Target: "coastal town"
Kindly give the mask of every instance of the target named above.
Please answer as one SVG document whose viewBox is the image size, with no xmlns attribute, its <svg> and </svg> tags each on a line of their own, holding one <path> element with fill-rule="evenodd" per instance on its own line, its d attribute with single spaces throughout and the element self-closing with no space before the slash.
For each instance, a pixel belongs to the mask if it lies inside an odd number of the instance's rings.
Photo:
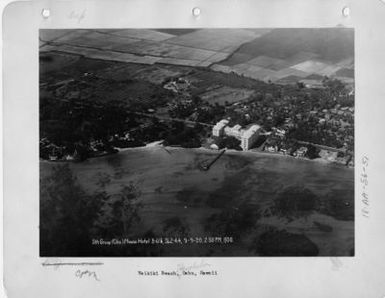
<svg viewBox="0 0 385 298">
<path fill-rule="evenodd" d="M 296 28 L 204 29 L 44 29 L 39 32 L 39 67 L 40 256 L 54 257 L 133 256 L 354 256 L 354 132 L 355 128 L 354 31 L 346 28 Z M 118 245 L 106 245 L 102 243 L 122 243 Z"/>
<path fill-rule="evenodd" d="M 194 93 L 194 86 L 187 78 L 176 77 L 161 85 L 164 99 L 155 101 L 143 99 L 144 103 L 129 107 L 112 101 L 109 108 L 114 115 L 114 109 L 119 109 L 119 116 L 114 121 L 120 119 L 108 133 L 98 138 L 90 135 L 88 139 L 81 138 L 70 143 L 58 144 L 42 133 L 40 144 L 41 158 L 49 160 L 78 160 L 115 153 L 124 148 L 142 146 L 155 141 L 161 141 L 163 145 L 180 146 L 189 148 L 200 147 L 215 150 L 224 148 L 237 150 L 275 153 L 299 158 L 318 159 L 330 162 L 343 164 L 350 167 L 354 166 L 353 136 L 354 130 L 354 91 L 337 80 L 331 80 L 325 77 L 321 87 L 308 87 L 298 84 L 294 86 L 269 84 L 260 89 L 274 89 L 271 93 L 261 93 L 259 88 L 255 90 L 255 95 L 247 99 L 239 100 L 235 97 L 229 102 L 211 104 Z M 80 100 L 80 90 L 84 85 L 91 89 L 93 85 L 89 82 L 101 80 L 92 74 L 85 73 L 81 82 L 68 81 L 45 86 L 52 91 L 63 104 L 66 121 L 77 121 L 76 117 L 83 115 L 90 110 L 105 109 L 104 105 L 91 107 L 85 102 Z M 100 122 L 107 121 L 107 119 L 91 119 Z M 138 98 L 134 102 L 138 102 L 142 99 Z M 316 101 L 311 96 L 317 96 Z"/>
</svg>

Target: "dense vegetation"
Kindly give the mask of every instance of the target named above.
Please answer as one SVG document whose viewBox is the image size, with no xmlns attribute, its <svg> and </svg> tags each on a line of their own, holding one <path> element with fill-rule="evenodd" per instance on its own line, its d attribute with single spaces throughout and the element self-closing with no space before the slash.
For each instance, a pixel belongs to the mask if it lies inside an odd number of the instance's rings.
<svg viewBox="0 0 385 298">
<path fill-rule="evenodd" d="M 183 147 L 200 147 L 205 141 L 210 133 L 210 127 L 190 124 L 199 122 L 213 125 L 224 117 L 230 120 L 230 125 L 239 124 L 243 126 L 253 123 L 261 124 L 265 131 L 269 131 L 274 127 L 288 126 L 286 138 L 279 140 L 269 137 L 267 144 L 277 144 L 278 148 L 295 149 L 294 139 L 339 148 L 347 143 L 349 150 L 353 152 L 353 118 L 352 113 L 332 114 L 332 120 L 320 122 L 330 112 L 321 112 L 332 110 L 337 106 L 354 107 L 354 98 L 340 81 L 327 78 L 323 80 L 324 88 L 307 88 L 300 84 L 294 85 L 279 85 L 247 78 L 233 73 L 227 74 L 199 68 L 186 68 L 181 69 L 196 79 L 188 90 L 177 94 L 158 85 L 142 80 L 137 80 L 128 72 L 131 68 L 135 71 L 142 69 L 136 65 L 129 65 L 122 67 L 119 63 L 79 58 L 73 61 L 70 67 L 64 66 L 62 73 L 43 73 L 40 97 L 40 158 L 47 159 L 54 155 L 59 159 L 76 153 L 77 158 L 83 159 L 103 153 L 113 153 L 115 147 L 130 147 L 141 146 L 152 141 L 165 140 L 166 145 L 179 145 Z M 247 99 L 235 104 L 227 103 L 223 105 L 202 100 L 199 96 L 213 85 L 217 85 L 254 90 L 254 94 Z M 239 149 L 237 139 L 225 138 L 218 141 L 219 147 Z M 118 68 L 119 77 L 113 79 L 105 77 L 102 70 L 112 66 Z M 164 117 L 165 112 L 171 118 L 190 121 L 189 125 L 173 121 L 164 121 L 157 118 L 159 113 Z M 307 158 L 318 158 L 318 150 L 308 150 Z M 46 56 L 42 56 L 41 64 L 48 63 Z M 144 116 L 151 111 L 151 116 Z M 92 74 L 94 70 L 98 75 Z"/>
</svg>

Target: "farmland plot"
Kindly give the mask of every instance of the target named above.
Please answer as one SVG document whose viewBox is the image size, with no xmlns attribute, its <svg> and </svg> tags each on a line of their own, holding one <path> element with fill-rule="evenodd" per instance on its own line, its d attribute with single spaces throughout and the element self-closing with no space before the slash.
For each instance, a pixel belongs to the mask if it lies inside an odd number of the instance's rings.
<svg viewBox="0 0 385 298">
<path fill-rule="evenodd" d="M 251 72 L 256 72 L 263 69 L 263 67 L 258 66 L 245 63 L 241 64 L 239 64 L 232 67 L 235 71 L 242 73 L 250 71 Z"/>
<path fill-rule="evenodd" d="M 65 43 L 75 38 L 78 38 L 82 36 L 86 36 L 92 32 L 93 31 L 82 29 L 75 30 L 71 29 L 63 29 L 59 30 L 51 29 L 53 30 L 47 29 L 43 30 L 40 30 L 39 35 L 39 39 L 42 41 L 47 42 L 51 42 L 55 41 L 63 43 Z"/>
<path fill-rule="evenodd" d="M 210 67 L 212 70 L 221 72 L 226 73 L 230 73 L 235 70 L 234 69 L 229 66 L 219 64 L 215 64 Z"/>
<path fill-rule="evenodd" d="M 85 73 L 94 73 L 99 71 L 102 72 L 107 69 L 116 67 L 122 64 L 110 61 L 89 59 L 84 57 L 80 57 L 73 63 L 62 66 L 60 73 L 64 73 L 73 78 L 78 78 L 83 77 Z M 54 56 L 58 55 L 58 53 L 49 53 Z"/>
<path fill-rule="evenodd" d="M 344 59 L 338 63 L 336 64 L 339 66 L 343 68 L 353 69 L 354 67 L 354 59 L 353 57 L 349 57 L 349 58 Z"/>
<path fill-rule="evenodd" d="M 254 94 L 254 90 L 239 88 L 233 88 L 225 86 L 218 88 L 201 94 L 201 98 L 206 101 L 212 104 L 218 103 L 218 104 L 222 105 L 226 103 L 226 102 L 231 103 L 239 102 L 248 98 L 252 95 Z"/>
<path fill-rule="evenodd" d="M 119 51 L 140 55 L 146 55 L 180 59 L 191 60 L 196 60 L 201 61 L 207 59 L 211 56 L 217 52 L 207 50 L 197 49 L 176 45 L 171 44 L 163 42 L 140 41 L 135 43 L 129 44 L 122 44 L 118 45 L 113 48 L 114 50 Z"/>
<path fill-rule="evenodd" d="M 306 77 L 310 75 L 311 74 L 300 70 L 295 69 L 290 67 L 291 68 L 286 68 L 276 72 L 276 76 L 281 79 L 282 78 L 289 76 L 293 76 L 302 77 L 302 78 Z"/>
<path fill-rule="evenodd" d="M 150 82 L 154 84 L 162 84 L 166 79 L 174 77 L 178 77 L 183 74 L 183 72 L 175 69 L 157 67 L 153 69 L 143 69 L 142 71 L 138 72 L 134 75 L 135 79 L 140 80 L 142 80 Z"/>
<path fill-rule="evenodd" d="M 167 58 L 162 58 L 158 61 L 161 63 L 175 65 L 181 65 L 194 67 L 199 65 L 200 61 L 194 60 L 179 59 L 175 58 L 171 58 L 165 57 Z"/>
<path fill-rule="evenodd" d="M 286 76 L 278 80 L 277 83 L 282 84 L 294 84 L 302 80 L 302 78 L 298 76 L 292 75 L 288 75 L 290 76 Z"/>
<path fill-rule="evenodd" d="M 270 56 L 264 56 L 262 55 L 250 60 L 246 63 L 249 64 L 259 66 L 265 68 L 270 68 L 276 66 L 282 65 L 282 67 L 289 65 L 287 64 L 289 63 L 285 63 L 285 61 L 281 59 L 269 57 Z"/>
<path fill-rule="evenodd" d="M 124 29 L 122 30 L 115 30 L 112 32 L 108 32 L 109 34 L 122 37 L 130 38 L 138 40 L 163 41 L 174 37 L 175 35 L 167 33 L 156 31 L 158 30 L 137 29 Z"/>
<path fill-rule="evenodd" d="M 138 56 L 133 54 L 128 53 L 124 53 L 112 51 L 93 48 L 83 47 L 68 45 L 45 45 L 39 49 L 43 52 L 55 51 L 78 55 L 94 59 L 95 59 L 124 62 L 131 63 L 147 64 L 151 65 L 161 60 L 161 57 L 155 57 L 146 55 L 142 56 Z"/>
<path fill-rule="evenodd" d="M 128 53 L 123 53 L 114 57 L 116 58 L 114 59 L 110 59 L 113 60 L 123 62 L 131 63 L 146 64 L 151 65 L 161 60 L 161 58 L 160 57 L 146 56 L 148 55 L 143 56 L 139 56 Z"/>
<path fill-rule="evenodd" d="M 167 41 L 170 43 L 197 48 L 230 53 L 234 51 L 241 44 L 252 40 L 258 37 L 260 34 L 257 33 L 250 30 L 242 29 L 231 30 L 223 29 L 203 29 L 187 34 L 176 37 Z"/>
<path fill-rule="evenodd" d="M 134 43 L 138 41 L 137 39 L 125 38 L 97 32 L 91 32 L 86 34 L 85 34 L 65 40 L 63 40 L 64 38 L 54 41 L 57 43 L 63 43 L 75 46 L 81 46 L 94 48 L 99 49 L 103 49 L 110 50 L 121 44 L 127 44 Z"/>
<path fill-rule="evenodd" d="M 140 71 L 141 68 L 142 70 L 142 66 L 138 64 L 129 64 L 128 66 L 119 64 L 118 64 L 107 68 L 96 71 L 92 74 L 99 78 L 112 80 L 117 81 L 124 81 L 128 80 L 133 79 L 136 72 Z"/>
<path fill-rule="evenodd" d="M 317 54 L 312 52 L 301 51 L 291 56 L 287 59 L 286 60 L 292 65 L 294 65 L 303 62 L 307 60 L 313 59 L 319 56 Z"/>
<path fill-rule="evenodd" d="M 254 56 L 247 54 L 235 52 L 226 60 L 221 62 L 220 64 L 226 66 L 233 66 L 235 65 L 244 63 L 253 59 L 254 57 Z"/>
<path fill-rule="evenodd" d="M 337 76 L 350 78 L 354 78 L 354 69 L 344 68 L 339 69 L 337 72 L 336 71 L 334 75 Z"/>
<path fill-rule="evenodd" d="M 296 65 L 295 65 L 290 68 L 292 68 L 306 72 L 311 73 L 317 73 L 323 75 L 329 75 L 335 72 L 342 67 L 334 65 L 333 65 L 318 61 L 314 60 L 309 60 Z"/>
<path fill-rule="evenodd" d="M 45 53 L 40 55 L 40 60 L 45 62 L 41 63 L 40 64 L 40 73 L 45 74 L 55 71 L 61 70 L 64 67 L 76 62 L 80 57 L 77 55 L 70 55 L 57 53 L 53 54 L 49 53 Z"/>
<path fill-rule="evenodd" d="M 245 64 L 240 64 L 235 66 L 234 67 L 234 68 L 236 72 L 248 77 L 255 79 L 262 80 L 273 80 L 271 81 L 277 80 L 276 72 L 275 71 L 264 68 L 257 66 Z"/>
</svg>

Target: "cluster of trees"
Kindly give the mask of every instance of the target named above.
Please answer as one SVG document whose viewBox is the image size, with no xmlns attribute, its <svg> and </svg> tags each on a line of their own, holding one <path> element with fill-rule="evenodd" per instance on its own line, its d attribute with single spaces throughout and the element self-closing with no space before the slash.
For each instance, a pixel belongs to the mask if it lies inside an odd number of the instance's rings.
<svg viewBox="0 0 385 298">
<path fill-rule="evenodd" d="M 320 151 L 319 149 L 312 145 L 308 145 L 307 148 L 306 157 L 310 159 L 314 159 L 320 157 L 319 153 Z"/>
<path fill-rule="evenodd" d="M 311 111 L 321 111 L 324 109 L 332 109 L 338 104 L 345 107 L 350 107 L 354 106 L 354 96 L 350 95 L 345 85 L 340 80 L 325 78 L 323 79 L 324 89 L 308 88 L 288 85 L 282 86 L 269 84 L 276 89 L 271 92 L 265 92 L 261 89 L 252 97 L 248 100 L 241 103 L 248 109 L 240 109 L 236 106 L 231 106 L 226 108 L 226 117 L 230 117 L 232 125 L 236 123 L 244 126 L 253 123 L 260 123 L 266 130 L 283 125 L 287 118 L 292 121 L 293 126 L 290 132 L 291 136 L 295 139 L 323 144 L 334 147 L 341 147 L 346 135 L 352 134 L 351 130 L 344 128 L 344 133 L 336 132 L 337 128 L 330 124 L 319 125 L 319 117 L 313 116 L 308 113 Z M 352 117 L 341 117 L 347 122 L 353 125 Z"/>
<path fill-rule="evenodd" d="M 228 149 L 233 149 L 241 151 L 242 149 L 240 145 L 241 145 L 241 141 L 236 138 L 232 136 L 222 136 L 224 137 L 217 138 L 215 142 L 219 149 L 227 148 Z"/>
<path fill-rule="evenodd" d="M 179 145 L 186 148 L 197 148 L 201 146 L 202 132 L 204 135 L 204 128 L 198 124 L 193 127 L 188 127 L 184 124 L 180 122 L 173 122 L 169 131 L 164 140 L 165 140 L 164 145 Z"/>
<path fill-rule="evenodd" d="M 175 118 L 179 118 L 184 119 L 191 115 L 202 103 L 202 100 L 197 96 L 189 97 L 185 97 L 181 95 L 178 98 L 173 101 L 168 111 L 170 117 Z"/>
<path fill-rule="evenodd" d="M 52 96 L 43 96 L 40 102 L 40 138 L 49 140 L 49 142 L 61 150 L 55 154 L 60 158 L 68 154 L 72 155 L 75 151 L 84 160 L 92 154 L 89 143 L 97 141 L 95 146 L 98 151 L 113 152 L 113 147 L 128 147 L 141 146 L 148 142 L 164 139 L 169 145 L 180 145 L 184 147 L 201 147 L 201 137 L 205 134 L 203 126 L 188 127 L 180 122 L 160 122 L 156 117 L 150 118 L 141 118 L 130 111 L 126 105 L 119 101 L 104 102 L 85 100 L 59 100 Z M 41 144 L 40 153 L 41 158 L 48 159 L 53 149 L 45 144 Z M 199 98 L 195 97 L 191 104 L 199 107 Z M 121 138 L 129 131 L 130 139 Z M 185 118 L 186 115 L 177 114 L 173 117 Z"/>
<path fill-rule="evenodd" d="M 129 117 L 126 111 L 125 104 L 119 101 L 111 100 L 107 102 L 98 101 L 93 99 L 73 99 L 71 100 L 59 99 L 52 95 L 40 98 L 40 133 L 41 137 L 47 137 L 58 145 L 65 143 L 72 143 L 80 141 L 87 141 L 91 138 L 98 139 L 107 139 L 113 133 L 122 131 L 131 125 L 135 125 Z"/>
<path fill-rule="evenodd" d="M 199 122 L 210 124 L 214 124 L 220 120 L 225 116 L 226 112 L 225 106 L 221 105 L 217 103 L 211 104 L 202 100 L 199 96 L 195 95 L 190 98 L 180 98 L 174 101 L 171 106 L 168 112 L 171 118 L 184 119 Z"/>
<path fill-rule="evenodd" d="M 319 126 L 317 119 L 310 117 L 305 120 L 298 121 L 296 126 L 288 131 L 287 136 L 289 138 L 319 144 L 321 144 L 336 148 L 341 148 L 343 145 L 343 139 L 339 138 L 334 129 L 328 125 Z"/>
<path fill-rule="evenodd" d="M 345 84 L 340 81 L 341 80 L 336 79 L 332 79 L 325 76 L 322 81 L 323 86 L 325 87 L 327 91 L 331 96 L 335 96 L 339 97 L 342 96 L 346 96 L 348 92 L 347 91 Z"/>
<path fill-rule="evenodd" d="M 220 105 L 217 103 L 213 104 L 215 105 L 207 104 L 203 104 L 197 107 L 196 110 L 196 115 L 195 121 L 212 124 L 214 124 L 224 118 L 226 114 L 226 110 L 224 106 Z"/>
<path fill-rule="evenodd" d="M 284 124 L 286 118 L 290 118 L 295 123 L 289 135 L 295 139 L 324 144 L 334 147 L 341 147 L 343 133 L 336 133 L 334 127 L 319 126 L 317 117 L 309 117 L 309 111 L 316 109 L 320 110 L 333 108 L 338 102 L 344 106 L 354 106 L 354 97 L 350 95 L 343 83 L 338 80 L 325 77 L 323 81 L 324 89 L 313 89 L 298 85 L 280 85 L 259 81 L 233 74 L 227 74 L 202 70 L 195 70 L 200 79 L 189 92 L 192 94 L 177 95 L 161 86 L 142 81 L 131 80 L 117 81 L 90 77 L 84 82 L 73 82 L 66 85 L 65 94 L 58 96 L 56 91 L 61 88 L 51 86 L 44 91 L 40 100 L 40 138 L 46 138 L 57 146 L 65 148 L 63 154 L 71 154 L 75 151 L 85 158 L 90 154 L 89 143 L 93 140 L 103 142 L 103 151 L 112 152 L 114 146 L 121 147 L 139 146 L 155 140 L 165 139 L 167 144 L 189 147 L 199 147 L 204 133 L 200 127 L 174 129 L 175 124 L 161 123 L 154 117 L 147 127 L 139 127 L 144 123 L 148 124 L 148 120 L 140 119 L 127 111 L 146 112 L 148 108 L 156 108 L 162 106 L 169 106 L 168 112 L 171 117 L 212 124 L 230 116 L 231 123 L 245 126 L 251 123 L 258 123 L 268 131 L 273 127 L 278 127 Z M 239 106 L 214 104 L 200 99 L 198 90 L 206 91 L 214 82 L 225 86 L 252 89 L 256 91 L 252 97 L 242 102 L 243 109 Z M 221 141 L 220 147 L 239 149 L 237 142 L 232 139 L 225 139 Z M 48 158 L 51 149 L 41 147 L 41 158 Z M 130 140 L 122 138 L 110 138 L 116 135 L 120 136 L 131 129 Z M 67 99 L 75 92 L 86 93 L 89 95 Z M 127 94 L 127 101 L 121 100 L 122 93 Z M 302 115 L 302 119 L 295 118 L 298 114 Z M 347 130 L 346 134 L 351 134 L 353 130 Z M 116 96 L 117 100 L 110 100 Z M 345 119 L 349 122 L 353 119 Z"/>
<path fill-rule="evenodd" d="M 126 130 L 137 125 L 137 123 L 127 112 L 122 103 L 114 101 L 107 103 L 92 102 L 85 100 L 70 100 L 72 101 L 59 100 L 52 97 L 43 97 L 40 101 L 40 139 L 47 139 L 56 146 L 65 148 L 63 154 L 73 154 L 75 149 L 79 152 L 86 154 L 90 140 L 100 140 L 107 151 L 111 148 L 109 141 L 112 135 L 121 134 Z M 40 152 L 43 158 L 47 155 L 47 148 L 42 147 Z"/>
</svg>

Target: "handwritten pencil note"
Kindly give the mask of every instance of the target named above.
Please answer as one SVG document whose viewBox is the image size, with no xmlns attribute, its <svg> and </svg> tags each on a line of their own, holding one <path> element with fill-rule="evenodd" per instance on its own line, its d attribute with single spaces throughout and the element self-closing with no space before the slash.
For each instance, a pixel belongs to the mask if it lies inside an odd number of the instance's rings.
<svg viewBox="0 0 385 298">
<path fill-rule="evenodd" d="M 360 176 L 361 194 L 361 200 L 362 204 L 361 213 L 363 217 L 369 218 L 369 196 L 368 192 L 369 178 L 368 173 L 369 159 L 368 157 L 364 155 L 361 160 L 361 172 Z"/>
</svg>

